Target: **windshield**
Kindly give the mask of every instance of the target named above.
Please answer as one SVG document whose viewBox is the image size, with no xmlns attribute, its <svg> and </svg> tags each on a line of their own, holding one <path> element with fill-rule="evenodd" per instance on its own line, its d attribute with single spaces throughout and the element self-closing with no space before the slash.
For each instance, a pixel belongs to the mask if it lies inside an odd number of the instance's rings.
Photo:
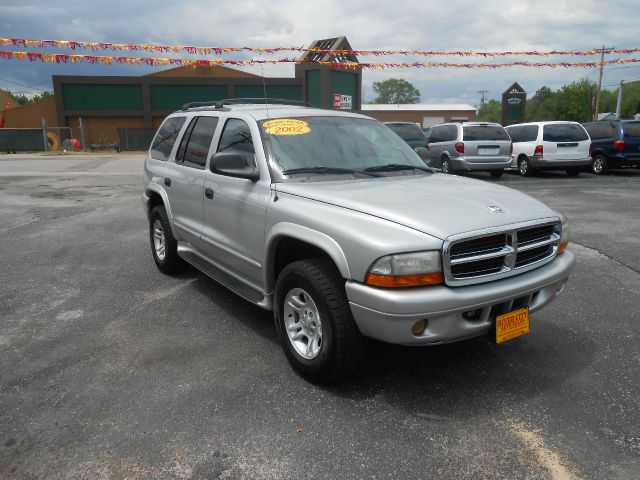
<svg viewBox="0 0 640 480">
<path fill-rule="evenodd" d="M 425 140 L 425 135 L 422 129 L 418 125 L 414 124 L 386 124 L 390 128 L 405 141 L 421 141 Z"/>
<path fill-rule="evenodd" d="M 323 117 L 321 116 L 271 119 L 260 122 L 261 132 L 274 161 L 274 172 L 279 181 L 315 176 L 324 179 L 329 175 L 345 177 L 358 177 L 425 174 L 421 169 L 425 169 L 426 165 L 412 149 L 388 128 L 375 120 L 348 117 L 330 116 Z M 397 168 L 401 165 L 415 168 Z M 369 168 L 367 176 L 362 174 Z M 379 167 L 392 166 L 388 168 Z"/>
</svg>

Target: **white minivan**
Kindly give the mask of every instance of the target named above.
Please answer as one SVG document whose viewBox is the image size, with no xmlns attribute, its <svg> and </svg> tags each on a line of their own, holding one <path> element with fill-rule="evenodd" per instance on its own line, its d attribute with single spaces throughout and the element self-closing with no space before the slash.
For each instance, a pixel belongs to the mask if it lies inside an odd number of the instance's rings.
<svg viewBox="0 0 640 480">
<path fill-rule="evenodd" d="M 537 170 L 565 170 L 568 175 L 576 176 L 586 167 L 590 165 L 590 156 L 591 140 L 587 132 L 582 125 L 576 122 L 564 121 L 553 121 L 551 122 L 536 122 L 513 125 L 505 128 L 513 142 L 512 167 L 517 169 L 522 176 L 530 176 Z"/>
</svg>

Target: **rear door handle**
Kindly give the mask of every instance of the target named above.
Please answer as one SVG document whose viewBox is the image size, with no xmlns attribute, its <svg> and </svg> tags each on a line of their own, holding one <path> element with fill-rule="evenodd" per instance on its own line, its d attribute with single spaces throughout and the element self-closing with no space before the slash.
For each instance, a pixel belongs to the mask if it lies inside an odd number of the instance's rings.
<svg viewBox="0 0 640 480">
<path fill-rule="evenodd" d="M 205 198 L 209 199 L 213 199 L 214 195 L 214 193 L 212 189 L 210 188 L 205 188 L 205 192 L 204 194 Z"/>
<path fill-rule="evenodd" d="M 165 186 L 170 187 L 171 185 L 171 179 L 167 177 L 165 177 L 164 180 L 164 184 Z"/>
</svg>

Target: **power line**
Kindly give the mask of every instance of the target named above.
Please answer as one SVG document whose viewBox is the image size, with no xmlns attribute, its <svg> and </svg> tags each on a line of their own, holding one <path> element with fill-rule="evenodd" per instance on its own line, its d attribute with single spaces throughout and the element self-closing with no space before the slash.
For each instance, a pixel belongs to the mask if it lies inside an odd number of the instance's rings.
<svg viewBox="0 0 640 480">
<path fill-rule="evenodd" d="M 488 90 L 484 89 L 481 90 L 476 93 L 482 94 L 481 95 L 481 105 L 484 105 L 485 101 L 485 94 L 489 92 Z"/>
<path fill-rule="evenodd" d="M 39 92 L 43 92 L 48 90 L 49 89 L 36 87 L 25 84 L 4 78 L 5 77 L 0 77 L 0 80 L 9 83 L 19 86 L 27 88 L 31 90 L 35 90 Z"/>
</svg>

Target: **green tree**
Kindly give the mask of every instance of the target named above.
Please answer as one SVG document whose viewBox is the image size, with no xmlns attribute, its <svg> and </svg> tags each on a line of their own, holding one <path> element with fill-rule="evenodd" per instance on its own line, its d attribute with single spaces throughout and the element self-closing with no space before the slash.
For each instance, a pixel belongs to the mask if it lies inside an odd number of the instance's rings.
<svg viewBox="0 0 640 480">
<path fill-rule="evenodd" d="M 420 99 L 420 92 L 409 82 L 403 79 L 390 79 L 373 83 L 373 89 L 377 95 L 377 97 L 374 101 L 374 103 L 390 104 L 395 103 L 403 104 L 410 103 L 417 103 Z"/>
<path fill-rule="evenodd" d="M 10 92 L 9 93 L 14 100 L 20 105 L 24 105 L 41 101 L 49 99 L 54 97 L 53 92 L 49 91 L 43 91 L 41 94 L 37 94 L 30 99 L 26 95 L 22 94 L 17 95 Z"/>
<path fill-rule="evenodd" d="M 481 105 L 478 111 L 478 115 L 477 117 L 479 121 L 501 123 L 501 102 L 497 100 L 489 100 Z"/>
</svg>

